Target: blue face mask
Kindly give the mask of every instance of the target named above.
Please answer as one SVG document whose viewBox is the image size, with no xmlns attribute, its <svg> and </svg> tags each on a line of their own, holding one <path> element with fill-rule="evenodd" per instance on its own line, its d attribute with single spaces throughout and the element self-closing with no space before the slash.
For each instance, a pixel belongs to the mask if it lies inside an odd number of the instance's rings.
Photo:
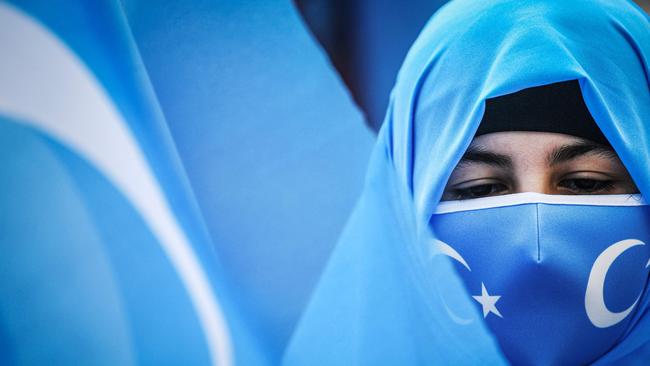
<svg viewBox="0 0 650 366">
<path fill-rule="evenodd" d="M 619 342 L 636 324 L 637 316 L 649 307 L 646 290 L 650 263 L 650 209 L 635 195 L 579 196 L 554 196 L 531 193 L 518 194 L 461 201 L 441 202 L 430 223 L 437 238 L 439 252 L 453 258 L 469 294 L 473 297 L 488 326 L 496 336 L 506 356 L 515 364 L 587 364 L 599 358 Z M 471 317 L 456 312 L 449 306 L 449 315 L 459 323 L 470 322 Z"/>
</svg>

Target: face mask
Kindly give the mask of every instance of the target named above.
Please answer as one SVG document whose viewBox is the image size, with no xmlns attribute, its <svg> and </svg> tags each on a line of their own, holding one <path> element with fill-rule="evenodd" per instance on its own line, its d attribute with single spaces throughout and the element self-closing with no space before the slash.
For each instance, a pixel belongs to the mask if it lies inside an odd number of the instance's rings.
<svg viewBox="0 0 650 366">
<path fill-rule="evenodd" d="M 506 357 L 515 364 L 551 365 L 556 364 L 585 364 L 595 361 L 622 340 L 633 328 L 638 316 L 648 305 L 645 292 L 650 264 L 650 208 L 642 203 L 639 195 L 564 196 L 524 193 L 469 200 L 441 202 L 429 223 L 438 240 L 438 251 L 454 259 L 459 274 L 487 324 L 498 340 Z M 451 317 L 459 323 L 472 321 L 448 308 Z"/>
</svg>

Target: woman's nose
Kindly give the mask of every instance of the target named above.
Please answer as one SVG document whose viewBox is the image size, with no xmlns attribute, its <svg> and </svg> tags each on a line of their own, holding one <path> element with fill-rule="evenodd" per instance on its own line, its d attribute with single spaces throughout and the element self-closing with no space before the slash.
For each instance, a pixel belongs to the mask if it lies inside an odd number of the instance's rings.
<svg viewBox="0 0 650 366">
<path fill-rule="evenodd" d="M 516 177 L 515 188 L 514 186 L 515 193 L 532 192 L 547 194 L 557 194 L 557 190 L 553 186 L 551 177 L 542 170 L 535 170 L 531 171 L 528 171 L 520 176 Z"/>
</svg>

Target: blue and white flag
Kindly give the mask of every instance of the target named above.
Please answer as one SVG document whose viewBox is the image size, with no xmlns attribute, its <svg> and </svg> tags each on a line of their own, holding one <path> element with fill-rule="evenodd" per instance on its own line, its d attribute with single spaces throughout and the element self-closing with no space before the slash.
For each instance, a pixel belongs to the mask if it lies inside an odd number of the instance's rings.
<svg viewBox="0 0 650 366">
<path fill-rule="evenodd" d="M 219 285 L 221 275 L 166 128 L 117 4 L 69 3 L 67 7 L 52 8 L 45 4 L 0 4 L 0 54 L 0 128 L 2 173 L 0 177 L 2 250 L 0 298 L 3 364 L 142 364 L 177 363 L 230 365 L 233 360 L 233 341 L 240 337 L 232 331 L 223 299 L 227 289 Z"/>
<path fill-rule="evenodd" d="M 361 187 L 364 168 L 373 138 L 340 82 L 306 30 L 291 3 L 228 2 L 66 1 L 57 4 L 28 0 L 0 2 L 0 290 L 0 364 L 260 364 L 277 362 Z"/>
</svg>

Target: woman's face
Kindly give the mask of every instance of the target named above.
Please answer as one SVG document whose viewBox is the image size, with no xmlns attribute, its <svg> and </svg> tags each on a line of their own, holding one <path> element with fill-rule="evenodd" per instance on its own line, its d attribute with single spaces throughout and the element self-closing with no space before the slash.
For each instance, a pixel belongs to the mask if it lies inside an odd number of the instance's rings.
<svg viewBox="0 0 650 366">
<path fill-rule="evenodd" d="M 629 174 L 612 148 L 577 137 L 558 133 L 536 132 L 496 132 L 476 137 L 452 173 L 443 193 L 442 200 L 460 200 L 525 192 L 565 195 L 604 194 L 615 194 L 638 193 L 637 189 Z"/>
</svg>

